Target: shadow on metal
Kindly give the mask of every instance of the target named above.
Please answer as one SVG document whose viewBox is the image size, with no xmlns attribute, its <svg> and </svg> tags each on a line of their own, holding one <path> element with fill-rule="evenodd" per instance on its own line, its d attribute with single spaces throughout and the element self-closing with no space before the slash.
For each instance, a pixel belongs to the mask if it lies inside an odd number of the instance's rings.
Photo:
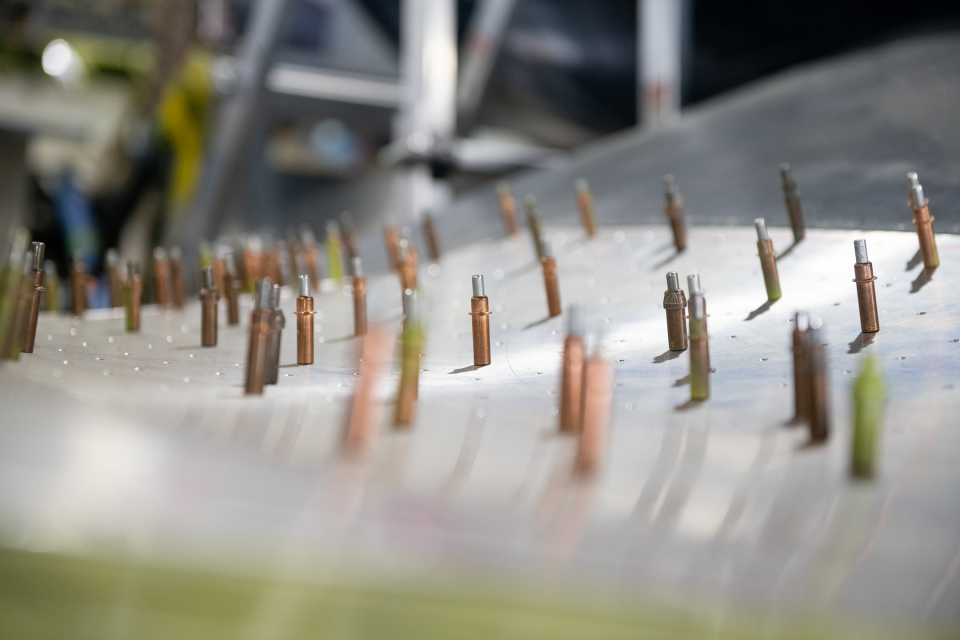
<svg viewBox="0 0 960 640">
<path fill-rule="evenodd" d="M 675 351 L 669 350 L 664 353 L 654 358 L 653 361 L 654 364 L 658 364 L 674 359 L 678 357 L 684 353 L 684 351 Z"/>
<path fill-rule="evenodd" d="M 863 333 L 861 332 L 853 341 L 849 343 L 849 349 L 847 354 L 854 354 L 858 353 L 863 349 L 873 343 L 877 333 Z"/>
<path fill-rule="evenodd" d="M 927 284 L 932 280 L 933 275 L 936 270 L 936 267 L 932 268 L 924 268 L 917 277 L 911 284 L 911 289 L 910 293 L 913 294 L 918 292 Z"/>
<path fill-rule="evenodd" d="M 750 321 L 761 315 L 769 310 L 776 301 L 767 300 L 764 304 L 759 307 L 748 314 L 744 321 Z"/>
</svg>

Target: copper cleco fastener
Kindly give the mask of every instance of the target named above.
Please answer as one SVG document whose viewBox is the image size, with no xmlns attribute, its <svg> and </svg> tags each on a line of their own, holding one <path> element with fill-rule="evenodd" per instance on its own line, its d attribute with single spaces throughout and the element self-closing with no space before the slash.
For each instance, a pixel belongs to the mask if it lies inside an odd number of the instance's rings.
<svg viewBox="0 0 960 640">
<path fill-rule="evenodd" d="M 937 246 L 932 224 L 934 219 L 929 210 L 929 200 L 925 198 L 923 190 L 916 173 L 911 172 L 906 175 L 910 186 L 910 203 L 913 214 L 913 221 L 916 227 L 923 261 L 926 269 L 936 269 L 940 263 Z"/>
<path fill-rule="evenodd" d="M 395 225 L 390 221 L 386 221 L 383 226 L 383 230 L 385 245 L 387 250 L 390 267 L 395 271 L 399 272 L 401 268 L 401 258 L 399 244 L 400 238 L 399 233 Z"/>
<path fill-rule="evenodd" d="M 689 300 L 689 337 L 691 399 L 697 401 L 707 400 L 710 396 L 709 367 L 709 349 L 704 298 L 701 292 L 697 290 L 691 292 Z"/>
<path fill-rule="evenodd" d="M 297 365 L 309 365 L 314 363 L 314 299 L 310 294 L 310 285 L 309 276 L 302 273 L 299 277 L 298 288 L 297 309 L 296 313 L 297 319 Z"/>
<path fill-rule="evenodd" d="M 583 334 L 583 306 L 578 303 L 568 306 L 568 322 L 567 335 L 564 342 L 562 369 L 559 428 L 560 432 L 578 434 L 581 430 L 585 349 Z"/>
<path fill-rule="evenodd" d="M 29 321 L 30 309 L 32 299 L 33 277 L 32 271 L 33 263 L 33 245 L 22 252 L 18 265 L 20 272 L 10 283 L 12 298 L 12 314 L 11 323 L 7 334 L 4 338 L 2 357 L 17 360 L 21 350 L 27 325 Z"/>
<path fill-rule="evenodd" d="M 107 250 L 105 257 L 105 270 L 108 283 L 110 298 L 110 306 L 114 308 L 123 307 L 123 280 L 120 275 L 120 258 L 117 250 L 113 248 Z"/>
<path fill-rule="evenodd" d="M 587 476 L 595 474 L 601 465 L 606 447 L 613 392 L 614 372 L 612 364 L 598 354 L 591 355 L 587 363 L 584 386 L 582 418 L 582 427 L 576 461 L 576 468 L 579 473 Z"/>
<path fill-rule="evenodd" d="M 422 351 L 423 335 L 416 290 L 406 289 L 403 295 L 403 309 L 404 317 L 402 333 L 401 364 L 401 374 L 394 416 L 394 424 L 398 427 L 409 427 L 413 422 L 419 387 L 420 356 Z"/>
<path fill-rule="evenodd" d="M 577 201 L 583 224 L 587 234 L 591 238 L 595 236 L 597 231 L 593 202 L 592 197 L 587 181 L 583 178 L 579 178 L 576 182 Z"/>
<path fill-rule="evenodd" d="M 41 242 L 32 242 L 32 268 L 29 282 L 30 290 L 28 301 L 28 314 L 24 329 L 20 351 L 26 353 L 32 353 L 34 349 L 37 326 L 42 294 L 44 290 L 44 261 L 45 245 Z"/>
<path fill-rule="evenodd" d="M 782 191 L 795 243 L 799 242 L 805 237 L 805 224 L 800 201 L 798 188 L 793 176 L 790 164 L 784 163 L 780 167 Z"/>
<path fill-rule="evenodd" d="M 543 241 L 541 251 L 541 261 L 546 293 L 549 317 L 559 316 L 562 312 L 558 279 L 558 269 L 555 258 L 553 254 L 552 245 L 549 241 Z"/>
<path fill-rule="evenodd" d="M 542 220 L 537 205 L 537 200 L 535 196 L 531 194 L 526 197 L 525 202 L 528 225 L 538 258 L 539 259 L 543 258 L 542 247 L 543 240 L 542 237 Z"/>
<path fill-rule="evenodd" d="M 279 364 L 282 329 L 285 325 L 285 318 L 280 306 L 281 285 L 274 283 L 270 289 L 268 331 L 266 343 L 264 374 L 264 384 L 277 384 L 279 375 Z"/>
<path fill-rule="evenodd" d="M 701 287 L 700 276 L 697 274 L 687 276 L 688 288 L 688 318 L 689 316 L 689 299 L 695 293 L 700 293 L 703 301 L 704 317 L 703 327 L 705 332 L 709 333 L 708 328 L 708 319 L 710 315 L 707 310 L 707 303 Z M 707 343 L 707 364 L 709 370 L 710 368 L 710 364 L 709 343 Z"/>
<path fill-rule="evenodd" d="M 218 341 L 218 305 L 221 294 L 215 285 L 212 267 L 205 267 L 202 273 L 203 283 L 199 296 L 201 303 L 201 346 L 206 347 L 216 346 Z"/>
<path fill-rule="evenodd" d="M 435 223 L 434 218 L 430 212 L 425 212 L 423 224 L 424 234 L 426 238 L 430 258 L 432 262 L 438 262 L 441 255 L 440 245 Z"/>
<path fill-rule="evenodd" d="M 471 300 L 471 308 L 474 362 L 474 366 L 485 366 L 491 364 L 490 324 L 489 298 L 485 295 L 484 280 L 482 275 L 473 275 L 472 280 L 473 296 Z"/>
<path fill-rule="evenodd" d="M 171 280 L 173 307 L 177 309 L 182 309 L 185 303 L 186 292 L 184 270 L 182 260 L 182 253 L 178 245 L 171 248 L 169 255 L 169 261 Z"/>
<path fill-rule="evenodd" d="M 809 402 L 810 410 L 809 423 L 811 442 L 825 442 L 829 436 L 830 426 L 828 387 L 826 375 L 826 360 L 824 347 L 822 343 L 822 329 L 811 329 L 808 349 L 807 366 L 809 390 Z"/>
<path fill-rule="evenodd" d="M 857 290 L 862 333 L 870 333 L 879 331 L 879 322 L 874 281 L 878 278 L 874 276 L 872 263 L 868 259 L 866 241 L 858 238 L 854 243 L 856 260 L 855 269 L 855 280 Z"/>
<path fill-rule="evenodd" d="M 140 327 L 141 309 L 143 286 L 143 282 L 138 265 L 128 260 L 127 271 L 127 277 L 124 283 L 124 299 L 126 326 L 127 332 L 140 332 Z"/>
<path fill-rule="evenodd" d="M 267 340 L 271 315 L 270 307 L 271 284 L 269 277 L 257 282 L 254 295 L 254 307 L 251 313 L 250 333 L 246 369 L 245 395 L 263 395 Z"/>
<path fill-rule="evenodd" d="M 366 278 L 363 273 L 362 262 L 360 256 L 353 258 L 353 291 L 355 336 L 361 336 L 367 334 Z"/>
<path fill-rule="evenodd" d="M 71 272 L 71 299 L 73 316 L 82 317 L 87 307 L 87 281 L 88 277 L 85 264 L 82 256 L 78 254 L 73 257 Z"/>
<path fill-rule="evenodd" d="M 516 202 L 510 191 L 508 183 L 504 182 L 500 182 L 498 186 L 498 195 L 499 205 L 505 229 L 509 235 L 516 235 L 518 232 L 518 228 L 516 210 Z"/>
<path fill-rule="evenodd" d="M 227 323 L 231 326 L 235 326 L 239 324 L 239 303 L 240 281 L 237 275 L 233 253 L 231 252 L 226 254 L 223 260 L 223 279 L 224 293 L 227 303 Z"/>
<path fill-rule="evenodd" d="M 683 199 L 677 186 L 673 175 L 669 174 L 663 177 L 663 182 L 665 201 L 665 212 L 672 230 L 675 247 L 678 253 L 684 251 L 687 245 L 687 233 L 684 218 Z"/>
<path fill-rule="evenodd" d="M 687 307 L 687 299 L 680 285 L 679 277 L 676 272 L 669 272 L 666 276 L 667 288 L 665 292 L 662 305 L 665 310 L 668 336 L 668 348 L 672 351 L 682 351 L 688 349 L 687 325 L 685 316 Z"/>
<path fill-rule="evenodd" d="M 170 297 L 169 293 L 170 289 L 169 268 L 166 251 L 161 247 L 156 247 L 153 252 L 153 269 L 154 291 L 155 302 L 161 306 L 169 305 Z"/>
<path fill-rule="evenodd" d="M 810 418 L 810 388 L 808 370 L 808 353 L 810 345 L 810 339 L 809 318 L 807 312 L 797 311 L 795 315 L 795 325 L 793 331 L 794 380 L 795 400 L 795 422 L 808 422 Z"/>
<path fill-rule="evenodd" d="M 767 295 L 770 302 L 776 301 L 782 296 L 775 253 L 772 241 L 769 237 L 763 217 L 754 220 L 758 239 L 757 246 Z"/>
<path fill-rule="evenodd" d="M 344 447 L 348 455 L 358 456 L 368 452 L 376 439 L 384 405 L 376 396 L 376 390 L 383 371 L 389 362 L 393 351 L 393 336 L 382 327 L 374 327 L 364 337 L 361 357 L 357 374 L 357 383 L 349 412 L 344 437 Z"/>
</svg>

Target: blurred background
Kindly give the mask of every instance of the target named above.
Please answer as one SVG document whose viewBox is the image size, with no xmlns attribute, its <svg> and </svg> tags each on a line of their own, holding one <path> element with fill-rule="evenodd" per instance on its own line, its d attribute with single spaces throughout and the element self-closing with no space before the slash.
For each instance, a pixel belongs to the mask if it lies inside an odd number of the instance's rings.
<svg viewBox="0 0 960 640">
<path fill-rule="evenodd" d="M 960 4 L 951 1 L 815 0 L 410 0 L 0 0 L 0 238 L 21 224 L 28 227 L 64 276 L 70 257 L 82 255 L 89 271 L 98 275 L 108 247 L 145 261 L 151 246 L 181 244 L 189 260 L 201 239 L 242 232 L 282 236 L 306 223 L 318 230 L 348 209 L 361 233 L 387 216 L 403 220 L 445 211 L 460 194 L 523 169 L 551 166 L 553 160 L 611 134 L 636 127 L 669 126 L 686 109 L 791 66 L 911 34 L 956 31 L 960 25 Z"/>
</svg>

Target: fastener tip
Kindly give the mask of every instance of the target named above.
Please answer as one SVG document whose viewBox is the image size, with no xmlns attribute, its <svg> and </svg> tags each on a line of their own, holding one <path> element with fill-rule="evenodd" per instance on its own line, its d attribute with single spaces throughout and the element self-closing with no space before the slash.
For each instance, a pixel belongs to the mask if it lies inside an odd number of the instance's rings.
<svg viewBox="0 0 960 640">
<path fill-rule="evenodd" d="M 688 283 L 688 289 L 691 296 L 694 294 L 701 294 L 702 292 L 700 279 L 699 275 L 688 275 L 687 279 Z"/>
<path fill-rule="evenodd" d="M 301 274 L 298 280 L 298 296 L 303 297 L 310 297 L 310 282 L 309 275 Z"/>
<path fill-rule="evenodd" d="M 203 270 L 203 284 L 204 288 L 210 289 L 214 289 L 214 280 L 212 267 L 207 266 Z"/>
<path fill-rule="evenodd" d="M 854 245 L 856 260 L 857 264 L 863 264 L 869 262 L 867 251 L 866 239 L 858 239 L 854 241 Z"/>
<path fill-rule="evenodd" d="M 33 256 L 33 261 L 32 268 L 35 270 L 42 270 L 43 268 L 45 249 L 45 244 L 41 242 L 32 242 Z"/>
<path fill-rule="evenodd" d="M 675 291 L 680 290 L 679 277 L 677 272 L 667 272 L 666 277 L 667 289 L 671 291 Z"/>
<path fill-rule="evenodd" d="M 481 297 L 485 296 L 485 292 L 484 281 L 483 275 L 473 275 L 472 279 L 473 297 Z"/>
<path fill-rule="evenodd" d="M 912 187 L 911 196 L 912 202 L 914 207 L 922 207 L 926 205 L 926 202 L 922 186 L 919 184 L 917 184 Z"/>
<path fill-rule="evenodd" d="M 546 258 L 550 257 L 554 257 L 554 253 L 552 243 L 548 240 L 545 239 L 541 241 L 541 255 Z"/>
<path fill-rule="evenodd" d="M 405 289 L 403 293 L 402 304 L 403 312 L 404 316 L 407 321 L 415 321 L 419 319 L 419 313 L 417 301 L 417 294 L 416 290 L 410 289 Z"/>
<path fill-rule="evenodd" d="M 765 224 L 765 220 L 762 218 L 756 218 L 754 222 L 758 238 L 758 240 L 763 241 L 768 240 L 769 238 Z"/>
<path fill-rule="evenodd" d="M 568 306 L 567 329 L 569 335 L 583 336 L 584 331 L 584 309 L 582 303 L 576 302 Z"/>
<path fill-rule="evenodd" d="M 275 309 L 279 308 L 280 302 L 281 290 L 281 286 L 278 284 L 274 284 L 269 287 L 269 306 L 271 309 Z"/>
<path fill-rule="evenodd" d="M 339 238 L 340 234 L 340 230 L 338 222 L 335 220 L 328 220 L 326 223 L 326 230 L 328 238 Z"/>
<path fill-rule="evenodd" d="M 352 264 L 354 277 L 363 277 L 363 271 L 362 262 L 361 258 L 358 256 L 353 258 Z"/>
<path fill-rule="evenodd" d="M 690 303 L 691 317 L 695 319 L 703 319 L 705 316 L 703 295 L 699 292 L 691 293 Z"/>
<path fill-rule="evenodd" d="M 809 326 L 809 317 L 806 311 L 797 311 L 795 314 L 795 328 L 800 331 L 804 331 L 808 330 Z"/>
<path fill-rule="evenodd" d="M 906 178 L 908 182 L 908 189 L 912 191 L 913 187 L 920 185 L 917 172 L 906 172 Z"/>
<path fill-rule="evenodd" d="M 153 255 L 155 259 L 160 260 L 165 260 L 167 256 L 166 255 L 166 251 L 161 247 L 156 247 L 153 251 Z"/>
</svg>

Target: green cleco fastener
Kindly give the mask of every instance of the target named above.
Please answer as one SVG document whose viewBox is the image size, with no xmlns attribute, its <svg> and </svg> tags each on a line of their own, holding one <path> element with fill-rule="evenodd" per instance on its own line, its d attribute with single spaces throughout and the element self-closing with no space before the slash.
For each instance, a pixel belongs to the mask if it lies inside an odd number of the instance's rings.
<svg viewBox="0 0 960 640">
<path fill-rule="evenodd" d="M 853 388 L 854 410 L 855 410 L 852 448 L 851 475 L 858 478 L 872 478 L 877 470 L 877 453 L 879 445 L 880 431 L 885 408 L 886 392 L 885 385 L 879 367 L 876 356 L 870 355 L 865 358 Z"/>
</svg>

